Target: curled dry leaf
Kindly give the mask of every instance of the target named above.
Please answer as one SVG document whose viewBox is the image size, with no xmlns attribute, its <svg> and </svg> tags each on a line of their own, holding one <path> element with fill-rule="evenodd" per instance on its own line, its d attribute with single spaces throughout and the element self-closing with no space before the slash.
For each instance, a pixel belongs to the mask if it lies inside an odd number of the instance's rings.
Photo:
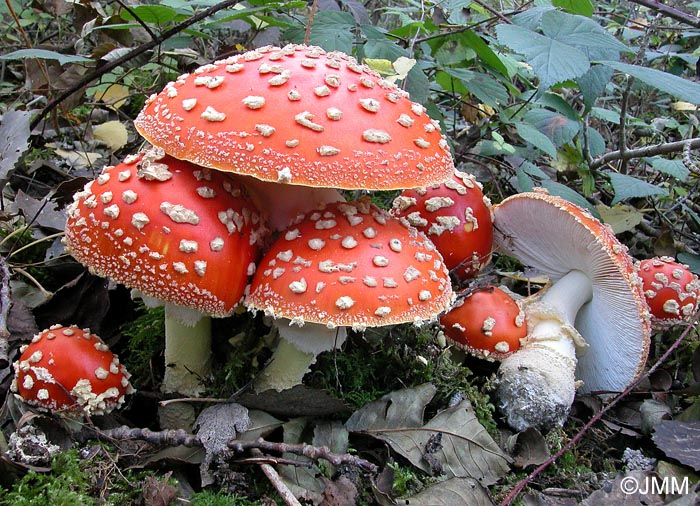
<svg viewBox="0 0 700 506">
<path fill-rule="evenodd" d="M 95 139 L 100 141 L 106 145 L 113 152 L 122 148 L 128 142 L 128 132 L 124 124 L 118 121 L 108 121 L 93 128 L 93 135 Z"/>
</svg>

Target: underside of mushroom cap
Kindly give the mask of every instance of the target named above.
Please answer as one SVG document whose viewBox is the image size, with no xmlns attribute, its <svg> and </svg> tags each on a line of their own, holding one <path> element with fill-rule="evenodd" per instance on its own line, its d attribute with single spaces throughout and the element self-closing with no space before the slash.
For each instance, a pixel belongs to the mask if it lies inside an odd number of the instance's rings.
<svg viewBox="0 0 700 506">
<path fill-rule="evenodd" d="M 147 140 L 173 156 L 215 169 L 253 176 L 262 180 L 297 185 L 351 189 L 395 189 L 428 185 L 441 182 L 451 176 L 454 167 L 450 150 L 437 122 L 428 116 L 424 107 L 410 100 L 407 93 L 346 54 L 326 51 L 318 47 L 299 45 L 264 47 L 204 66 L 169 83 L 162 92 L 151 97 L 135 121 L 136 128 Z"/>
<path fill-rule="evenodd" d="M 578 357 L 576 377 L 584 382 L 580 391 L 621 391 L 641 373 L 648 354 L 651 330 L 649 317 L 640 282 L 626 249 L 616 238 L 610 228 L 604 225 L 585 210 L 565 200 L 542 191 L 513 195 L 494 207 L 495 241 L 500 251 L 545 274 L 554 282 L 573 270 L 581 271 L 589 277 L 593 294 L 591 300 L 580 309 L 576 317 L 575 326 L 590 348 Z"/>
</svg>

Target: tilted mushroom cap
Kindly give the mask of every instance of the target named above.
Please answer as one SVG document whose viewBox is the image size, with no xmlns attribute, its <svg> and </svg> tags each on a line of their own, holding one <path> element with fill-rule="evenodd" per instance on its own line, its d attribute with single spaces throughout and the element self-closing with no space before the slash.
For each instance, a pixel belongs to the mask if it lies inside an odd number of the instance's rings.
<svg viewBox="0 0 700 506">
<path fill-rule="evenodd" d="M 687 266 L 676 262 L 671 257 L 658 257 L 640 261 L 637 265 L 637 271 L 642 281 L 647 303 L 652 316 L 656 322 L 674 323 L 686 320 L 694 314 L 700 301 L 700 282 L 697 276 L 692 273 Z"/>
<path fill-rule="evenodd" d="M 406 93 L 351 57 L 339 52 L 329 52 L 313 46 L 291 45 L 282 48 L 264 47 L 198 68 L 191 74 L 182 76 L 150 99 L 135 121 L 136 129 L 151 143 L 162 148 L 170 155 L 212 168 L 253 176 L 262 180 L 308 186 L 374 190 L 424 186 L 445 180 L 453 171 L 452 157 L 437 122 L 430 119 L 422 106 L 411 101 Z"/>
<path fill-rule="evenodd" d="M 261 261 L 254 277 L 246 303 L 249 307 L 263 310 L 274 317 L 283 317 L 299 324 L 310 322 L 331 326 L 351 326 L 357 329 L 433 319 L 450 304 L 453 295 L 448 276 L 440 255 L 429 240 L 414 229 L 405 227 L 400 221 L 372 205 L 366 199 L 358 202 L 329 204 L 322 210 L 309 214 L 276 240 Z"/>
<path fill-rule="evenodd" d="M 214 316 L 227 316 L 240 301 L 249 278 L 253 273 L 265 230 L 257 211 L 246 199 L 239 186 L 226 175 L 163 155 L 162 150 L 150 149 L 144 154 L 131 156 L 118 166 L 106 168 L 96 180 L 88 183 L 83 191 L 77 193 L 69 209 L 66 230 L 66 245 L 74 257 L 97 274 L 138 290 L 149 296 Z"/>
<path fill-rule="evenodd" d="M 405 190 L 394 200 L 394 212 L 397 216 L 406 218 L 410 224 L 426 234 L 435 245 L 442 255 L 447 268 L 461 280 L 467 280 L 478 274 L 490 261 L 493 241 L 493 231 L 490 200 L 483 194 L 482 187 L 473 175 L 456 171 L 453 176 L 442 183 L 423 188 Z"/>
<path fill-rule="evenodd" d="M 98 336 L 91 334 L 89 330 L 71 326 L 56 325 L 34 336 L 32 342 L 24 348 L 20 358 L 14 365 L 16 375 L 12 386 L 13 390 L 29 405 L 53 411 L 75 412 L 80 410 L 89 415 L 104 414 L 123 404 L 125 395 L 133 392 L 128 373 L 117 357 Z"/>
<path fill-rule="evenodd" d="M 476 289 L 457 301 L 452 309 L 440 317 L 440 322 L 444 329 L 444 334 L 458 346 L 477 356 L 489 359 L 500 360 L 520 348 L 521 342 L 527 335 L 527 327 L 524 313 L 519 304 L 506 292 L 494 285 Z"/>
<path fill-rule="evenodd" d="M 622 390 L 640 374 L 647 358 L 650 342 L 650 322 L 641 284 L 626 248 L 618 241 L 609 227 L 604 225 L 585 210 L 565 200 L 542 191 L 513 195 L 494 207 L 495 242 L 500 250 L 547 275 L 555 282 L 572 270 L 578 270 L 588 277 L 592 285 L 592 299 L 577 312 L 575 327 L 590 347 L 578 357 L 576 377 L 584 382 L 581 390 L 586 392 L 602 390 Z"/>
</svg>

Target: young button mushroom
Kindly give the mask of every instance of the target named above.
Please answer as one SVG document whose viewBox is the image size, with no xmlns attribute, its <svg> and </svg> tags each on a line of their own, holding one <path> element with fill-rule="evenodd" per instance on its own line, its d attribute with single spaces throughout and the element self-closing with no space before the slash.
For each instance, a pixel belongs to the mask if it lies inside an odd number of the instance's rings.
<svg viewBox="0 0 700 506">
<path fill-rule="evenodd" d="M 11 390 L 27 404 L 41 409 L 73 415 L 81 413 L 88 415 L 103 415 L 122 405 L 126 395 L 132 393 L 133 389 L 129 382 L 129 374 L 116 356 L 98 336 L 91 334 L 89 330 L 71 326 L 55 325 L 34 336 L 30 344 L 25 346 L 18 361 L 14 363 L 15 375 Z"/>
<path fill-rule="evenodd" d="M 424 107 L 410 100 L 407 93 L 343 52 L 327 52 L 315 46 L 290 45 L 283 47 L 264 47 L 203 66 L 171 82 L 158 94 L 151 97 L 135 121 L 135 128 L 151 143 L 164 149 L 168 154 L 203 166 L 250 176 L 269 182 L 315 187 L 370 190 L 397 189 L 434 184 L 450 177 L 453 171 L 453 160 L 446 140 L 440 131 L 439 124 L 428 116 Z"/>
<path fill-rule="evenodd" d="M 247 283 L 255 268 L 265 230 L 257 210 L 247 200 L 239 185 L 224 174 L 164 155 L 162 151 L 152 147 L 144 153 L 128 157 L 120 165 L 106 168 L 96 180 L 89 183 L 78 193 L 68 211 L 65 242 L 70 253 L 94 273 L 130 287 L 145 295 L 165 302 L 166 334 L 165 354 L 166 368 L 162 391 L 196 396 L 203 390 L 201 379 L 209 374 L 211 358 L 210 316 L 224 317 L 230 315 L 241 300 Z"/>
<path fill-rule="evenodd" d="M 638 274 L 642 281 L 645 296 L 654 324 L 660 326 L 670 325 L 684 321 L 690 318 L 698 308 L 700 300 L 700 282 L 697 276 L 690 271 L 687 265 L 680 264 L 669 257 L 658 257 L 639 261 L 636 266 Z"/>
<path fill-rule="evenodd" d="M 329 204 L 299 220 L 274 242 L 260 263 L 252 282 L 245 304 L 252 310 L 261 310 L 275 319 L 281 338 L 272 360 L 263 373 L 256 387 L 259 392 L 269 389 L 283 390 L 298 385 L 318 354 L 341 346 L 347 327 L 361 332 L 366 328 L 410 322 L 417 324 L 434 318 L 448 307 L 453 296 L 447 272 L 439 253 L 425 236 L 365 200 L 356 202 Z"/>
<path fill-rule="evenodd" d="M 447 267 L 455 277 L 461 281 L 466 281 L 477 275 L 490 261 L 493 241 L 493 230 L 490 200 L 483 194 L 482 187 L 473 175 L 456 171 L 453 176 L 442 183 L 424 188 L 405 190 L 395 200 L 393 205 L 395 215 L 406 218 L 410 224 L 426 234 L 430 238 L 442 255 Z"/>
<path fill-rule="evenodd" d="M 621 391 L 640 374 L 645 363 L 650 343 L 650 321 L 640 282 L 626 248 L 618 242 L 612 231 L 580 207 L 543 191 L 513 195 L 494 207 L 495 242 L 500 251 L 547 275 L 553 284 L 524 308 L 528 323 L 527 342 L 522 348 L 505 359 L 500 365 L 498 394 L 509 424 L 517 430 L 533 427 L 547 429 L 564 423 L 574 398 L 578 378 L 581 391 Z"/>
<path fill-rule="evenodd" d="M 490 286 L 472 290 L 464 298 L 458 299 L 453 308 L 439 318 L 445 334 L 455 345 L 474 355 L 491 360 L 501 360 L 519 349 L 527 334 L 525 315 L 519 303 L 503 290 L 494 286 Z"/>
</svg>

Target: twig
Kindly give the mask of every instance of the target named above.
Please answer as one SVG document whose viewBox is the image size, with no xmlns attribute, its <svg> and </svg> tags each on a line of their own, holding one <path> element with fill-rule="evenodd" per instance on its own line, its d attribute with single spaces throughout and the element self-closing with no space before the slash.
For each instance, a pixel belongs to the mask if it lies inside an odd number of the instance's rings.
<svg viewBox="0 0 700 506">
<path fill-rule="evenodd" d="M 633 149 L 629 149 L 623 152 L 619 150 L 610 152 L 592 161 L 589 166 L 590 170 L 595 170 L 611 162 L 623 159 L 630 159 L 675 153 L 687 150 L 695 150 L 700 149 L 700 137 L 679 141 L 659 144 Z"/>
<path fill-rule="evenodd" d="M 277 453 L 290 453 L 306 457 L 314 461 L 325 460 L 336 466 L 343 465 L 350 465 L 371 473 L 377 473 L 379 467 L 354 455 L 333 453 L 328 447 L 316 447 L 306 444 L 291 444 L 272 442 L 260 438 L 253 441 L 232 440 L 228 444 L 230 449 L 238 453 L 256 449 Z M 143 428 L 134 428 L 123 426 L 118 428 L 101 430 L 93 427 L 86 427 L 75 436 L 77 440 L 83 442 L 91 440 L 106 441 L 117 441 L 140 440 L 157 445 L 165 445 L 195 447 L 203 446 L 199 437 L 182 430 L 175 430 L 153 431 Z"/>
<path fill-rule="evenodd" d="M 609 403 L 605 406 L 582 427 L 575 436 L 556 453 L 548 459 L 514 487 L 505 499 L 501 502 L 501 506 L 508 506 L 515 500 L 522 490 L 540 474 L 579 442 L 592 426 L 602 419 L 603 416 L 615 406 L 631 392 L 645 379 L 655 372 L 679 346 L 700 319 L 700 311 L 697 311 L 693 317 L 689 322 L 686 328 L 678 338 L 647 372 L 641 375 L 626 388 Z"/>
<path fill-rule="evenodd" d="M 313 0 L 313 1 L 310 7 L 310 10 L 304 36 L 304 44 L 308 44 L 310 39 L 311 31 L 315 14 L 317 10 L 317 6 L 318 0 Z"/>
<path fill-rule="evenodd" d="M 694 27 L 700 28 L 700 18 L 686 13 L 665 4 L 658 0 L 628 0 L 631 2 L 648 8 L 676 20 Z"/>
<path fill-rule="evenodd" d="M 11 304 L 10 281 L 10 272 L 4 259 L 0 258 L 0 345 L 0 369 L 5 369 L 9 364 L 9 357 L 8 353 L 9 345 L 8 339 L 10 334 L 7 325 Z"/>
<path fill-rule="evenodd" d="M 294 495 L 281 478 L 273 466 L 267 463 L 259 464 L 261 469 L 285 503 L 289 506 L 301 506 L 301 504 Z M 256 457 L 262 457 L 263 455 L 259 449 L 251 449 L 251 454 Z"/>
<path fill-rule="evenodd" d="M 224 0 L 176 25 L 172 28 L 164 32 L 159 36 L 133 49 L 121 57 L 106 63 L 93 72 L 84 77 L 54 99 L 50 101 L 32 121 L 30 125 L 32 130 L 40 123 L 43 118 L 64 100 L 91 82 L 149 50 L 153 49 L 166 40 L 186 29 L 192 25 L 206 18 L 219 11 L 237 4 L 241 1 L 239 0 Z"/>
</svg>

